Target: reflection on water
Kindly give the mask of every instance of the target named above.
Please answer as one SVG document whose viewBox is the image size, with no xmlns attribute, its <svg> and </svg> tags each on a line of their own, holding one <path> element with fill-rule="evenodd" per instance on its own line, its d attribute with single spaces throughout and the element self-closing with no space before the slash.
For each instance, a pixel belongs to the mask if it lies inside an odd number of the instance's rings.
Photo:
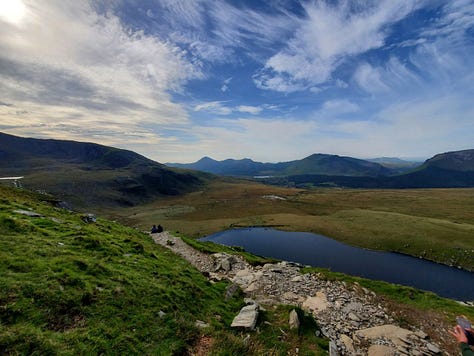
<svg viewBox="0 0 474 356">
<path fill-rule="evenodd" d="M 434 292 L 441 296 L 461 300 L 470 301 L 474 300 L 474 273 L 416 258 L 400 254 L 385 252 L 374 251 L 350 246 L 321 235 L 299 232 L 287 232 L 263 228 L 240 229 L 229 230 L 211 235 L 200 240 L 203 241 L 210 241 L 230 246 L 241 246 L 253 254 L 301 263 L 307 265 L 328 268 L 335 271 L 371 279 L 406 285 Z"/>
</svg>

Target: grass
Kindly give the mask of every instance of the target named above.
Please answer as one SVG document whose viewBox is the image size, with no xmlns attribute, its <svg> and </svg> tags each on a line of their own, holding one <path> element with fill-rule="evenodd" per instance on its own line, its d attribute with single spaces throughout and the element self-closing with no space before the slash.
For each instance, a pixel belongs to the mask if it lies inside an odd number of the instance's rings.
<svg viewBox="0 0 474 356">
<path fill-rule="evenodd" d="M 104 212 L 128 224 L 147 229 L 153 224 L 160 223 L 169 230 L 178 231 L 190 237 L 200 237 L 237 226 L 268 226 L 284 230 L 316 232 L 356 246 L 374 249 L 399 252 L 465 268 L 474 271 L 474 189 L 351 190 L 347 189 L 321 189 L 305 190 L 276 187 L 244 181 L 220 181 L 211 183 L 204 190 L 178 197 L 171 197 L 146 205 Z M 271 200 L 263 196 L 275 195 L 285 199 Z"/>
<path fill-rule="evenodd" d="M 0 353 L 7 355 L 23 355 L 132 354 L 175 355 L 184 354 L 198 345 L 202 337 L 207 335 L 215 345 L 221 345 L 220 340 L 233 340 L 231 344 L 245 354 L 268 354 L 268 347 L 259 333 L 252 333 L 252 344 L 243 345 L 241 333 L 230 329 L 229 324 L 243 304 L 242 295 L 238 293 L 229 300 L 224 300 L 225 291 L 228 286 L 226 282 L 211 283 L 194 268 L 185 261 L 161 246 L 154 244 L 148 235 L 115 222 L 99 218 L 96 223 L 88 224 L 82 221 L 81 215 L 56 208 L 50 202 L 55 200 L 47 196 L 0 186 L 0 310 Z M 294 342 L 309 348 L 316 341 L 315 352 L 324 354 L 325 341 L 317 339 L 296 338 Z M 43 216 L 35 218 L 13 212 L 20 209 L 38 212 Z M 197 319 L 211 324 L 209 328 L 202 330 L 194 326 Z M 275 349 L 276 354 L 283 354 L 288 346 L 282 344 Z M 276 323 L 268 332 L 275 332 L 284 325 Z M 230 354 L 225 349 L 219 348 L 214 354 Z M 278 313 L 272 311 L 265 317 L 274 318 Z"/>
</svg>

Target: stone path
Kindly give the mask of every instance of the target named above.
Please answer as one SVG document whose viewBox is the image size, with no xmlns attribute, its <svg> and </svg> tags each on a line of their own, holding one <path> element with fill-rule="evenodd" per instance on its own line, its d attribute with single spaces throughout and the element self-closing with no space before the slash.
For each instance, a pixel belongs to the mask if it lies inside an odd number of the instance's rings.
<svg viewBox="0 0 474 356">
<path fill-rule="evenodd" d="M 381 304 L 375 293 L 356 285 L 350 285 L 340 281 L 326 281 L 315 274 L 301 274 L 299 264 L 284 262 L 254 267 L 246 263 L 241 257 L 220 253 L 211 255 L 199 252 L 168 232 L 151 234 L 155 242 L 168 248 L 181 256 L 210 278 L 216 280 L 227 279 L 242 289 L 246 295 L 264 306 L 279 304 L 296 305 L 309 312 L 314 316 L 324 335 L 330 339 L 340 355 L 430 355 L 441 354 L 440 348 L 428 339 L 428 335 L 421 330 L 408 330 L 396 325 L 395 318 L 385 306 Z"/>
</svg>

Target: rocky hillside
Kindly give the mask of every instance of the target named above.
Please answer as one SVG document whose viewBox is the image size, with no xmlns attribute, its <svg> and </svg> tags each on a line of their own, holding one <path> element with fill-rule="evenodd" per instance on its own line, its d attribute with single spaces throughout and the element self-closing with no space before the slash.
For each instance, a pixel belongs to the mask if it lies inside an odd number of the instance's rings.
<svg viewBox="0 0 474 356">
<path fill-rule="evenodd" d="M 198 189 L 210 177 L 203 174 L 197 174 L 171 169 L 163 165 L 131 151 L 90 143 L 45 139 L 23 138 L 0 133 L 0 176 L 24 176 L 23 185 L 30 188 L 43 190 L 52 193 L 79 208 L 92 205 L 103 206 L 117 205 L 128 206 L 145 202 L 164 195 L 176 195 Z"/>
<path fill-rule="evenodd" d="M 438 154 L 431 158 L 426 161 L 421 168 L 426 168 L 430 167 L 449 171 L 470 172 L 474 172 L 474 148 L 469 150 L 465 150 L 449 152 Z"/>
</svg>

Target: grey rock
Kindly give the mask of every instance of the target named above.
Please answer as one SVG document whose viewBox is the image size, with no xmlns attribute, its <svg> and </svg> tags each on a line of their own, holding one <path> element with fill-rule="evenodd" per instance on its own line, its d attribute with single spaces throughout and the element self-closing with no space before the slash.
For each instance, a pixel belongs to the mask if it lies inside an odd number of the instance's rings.
<svg viewBox="0 0 474 356">
<path fill-rule="evenodd" d="M 209 324 L 203 321 L 199 320 L 198 319 L 195 323 L 195 326 L 202 329 L 203 328 L 208 328 L 209 326 Z"/>
<path fill-rule="evenodd" d="M 33 211 L 23 210 L 19 209 L 21 210 L 15 210 L 12 212 L 23 215 L 30 217 L 42 217 L 42 215 Z"/>
<path fill-rule="evenodd" d="M 436 345 L 430 343 L 429 342 L 426 346 L 429 351 L 434 354 L 438 354 L 442 352 L 441 351 Z"/>
<path fill-rule="evenodd" d="M 289 325 L 290 329 L 298 329 L 300 325 L 300 321 L 299 320 L 298 315 L 295 309 L 291 310 L 291 311 L 289 315 Z"/>
<path fill-rule="evenodd" d="M 255 327 L 257 321 L 259 308 L 258 304 L 252 304 L 243 307 L 238 315 L 234 319 L 230 327 L 240 327 L 247 328 L 253 330 Z"/>
<path fill-rule="evenodd" d="M 334 341 L 330 341 L 329 346 L 329 355 L 332 356 L 339 356 L 338 348 L 337 347 L 335 342 Z"/>
</svg>

